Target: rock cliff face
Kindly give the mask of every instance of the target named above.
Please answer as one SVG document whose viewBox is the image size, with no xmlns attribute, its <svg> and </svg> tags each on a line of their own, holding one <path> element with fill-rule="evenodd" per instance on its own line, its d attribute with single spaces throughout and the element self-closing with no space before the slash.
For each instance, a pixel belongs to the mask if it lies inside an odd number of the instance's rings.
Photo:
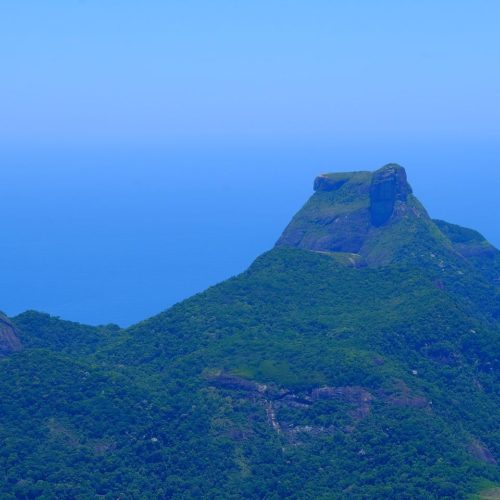
<svg viewBox="0 0 500 500">
<path fill-rule="evenodd" d="M 21 349 L 21 343 L 17 335 L 15 328 L 5 315 L 0 314 L 0 357 L 4 356 Z"/>
<path fill-rule="evenodd" d="M 370 189 L 370 202 L 371 224 L 377 227 L 387 223 L 393 214 L 396 202 L 407 203 L 408 195 L 412 193 L 412 189 L 408 183 L 405 170 L 398 165 L 390 164 L 379 170 L 373 174 Z"/>
<path fill-rule="evenodd" d="M 265 405 L 269 426 L 288 441 L 298 444 L 305 435 L 316 436 L 332 434 L 338 432 L 350 434 L 355 430 L 359 423 L 371 414 L 374 405 L 414 409 L 427 412 L 431 411 L 431 405 L 425 397 L 413 393 L 402 380 L 394 380 L 389 388 L 371 393 L 369 389 L 361 386 L 322 386 L 306 390 L 296 390 L 271 384 L 263 384 L 221 371 L 217 374 L 207 378 L 210 385 L 220 391 L 225 395 L 247 399 Z M 329 408 L 336 407 L 337 416 L 343 415 L 342 428 L 332 425 L 326 426 L 319 423 L 311 423 L 307 415 L 317 412 L 319 407 L 325 407 L 325 402 L 334 403 Z M 483 448 L 475 447 L 482 452 Z"/>
<path fill-rule="evenodd" d="M 383 264 L 391 261 L 397 251 L 397 228 L 399 224 L 406 223 L 404 234 L 408 235 L 408 223 L 423 226 L 433 225 L 425 210 L 413 195 L 404 168 L 395 164 L 389 164 L 374 172 L 360 172 L 324 174 L 316 178 L 314 185 L 315 193 L 301 210 L 295 216 L 278 241 L 276 246 L 293 247 L 322 252 L 337 252 L 358 254 L 364 258 L 367 264 Z M 381 249 L 380 242 L 384 240 L 384 234 L 394 232 L 386 242 L 385 249 Z"/>
</svg>

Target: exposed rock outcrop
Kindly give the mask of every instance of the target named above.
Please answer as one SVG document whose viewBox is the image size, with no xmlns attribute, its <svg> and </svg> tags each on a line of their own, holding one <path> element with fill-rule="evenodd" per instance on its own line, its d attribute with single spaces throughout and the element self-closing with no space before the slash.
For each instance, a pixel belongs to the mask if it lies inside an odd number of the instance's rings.
<svg viewBox="0 0 500 500">
<path fill-rule="evenodd" d="M 374 172 L 365 171 L 346 173 L 323 174 L 316 178 L 314 184 L 315 193 L 291 221 L 278 241 L 277 246 L 300 248 L 319 252 L 336 253 L 346 253 L 359 255 L 360 260 L 369 264 L 389 263 L 404 242 L 399 242 L 397 231 L 393 231 L 385 240 L 382 236 L 386 226 L 396 226 L 399 222 L 411 220 L 416 224 L 432 224 L 425 210 L 412 195 L 412 189 L 408 183 L 405 168 L 395 164 L 389 164 Z"/>
<path fill-rule="evenodd" d="M 423 410 L 430 410 L 433 405 L 424 397 L 413 393 L 403 380 L 394 380 L 391 388 L 383 390 L 371 391 L 367 388 L 359 386 L 326 386 L 318 387 L 308 390 L 298 391 L 286 388 L 279 388 L 273 384 L 266 385 L 222 371 L 218 371 L 207 378 L 209 384 L 218 389 L 232 393 L 237 397 L 251 400 L 264 406 L 268 423 L 276 432 L 285 436 L 292 442 L 299 443 L 302 435 L 317 436 L 331 434 L 335 432 L 351 433 L 357 428 L 358 423 L 370 415 L 373 405 L 376 401 L 380 404 Z M 335 412 L 338 416 L 343 415 L 343 424 L 316 425 L 310 422 L 306 416 L 326 402 L 332 402 L 335 408 Z M 475 446 L 476 453 L 480 453 L 480 448 Z"/>
<path fill-rule="evenodd" d="M 260 385 L 252 381 L 225 372 L 221 372 L 214 376 L 208 377 L 211 384 L 217 387 L 225 389 L 239 390 L 247 392 L 254 392 L 258 393 L 266 391 L 266 386 Z"/>
<path fill-rule="evenodd" d="M 354 408 L 351 414 L 354 418 L 359 419 L 366 417 L 370 412 L 371 404 L 374 398 L 372 394 L 367 390 L 365 388 L 356 386 L 334 387 L 329 387 L 327 386 L 312 390 L 312 396 L 313 400 L 328 400 L 337 399 L 354 405 Z"/>
<path fill-rule="evenodd" d="M 440 248 L 446 255 L 468 260 L 496 285 L 500 282 L 500 252 L 476 231 L 438 220 L 432 220 L 413 193 L 404 168 L 396 164 L 389 164 L 373 172 L 363 171 L 322 174 L 315 179 L 313 195 L 304 206 L 293 218 L 277 242 L 276 246 L 302 249 L 332 255 L 340 264 L 357 267 L 379 267 L 409 256 L 429 255 L 428 248 Z"/>
<path fill-rule="evenodd" d="M 7 317 L 0 313 L 0 357 L 10 354 L 13 352 L 21 350 L 22 346 L 17 334 L 16 330 L 14 326 Z"/>
<path fill-rule="evenodd" d="M 378 391 L 377 396 L 382 400 L 391 405 L 399 407 L 423 409 L 425 408 L 429 408 L 430 404 L 426 398 L 422 396 L 413 394 L 403 380 L 396 380 L 391 391 Z"/>
<path fill-rule="evenodd" d="M 374 398 L 366 389 L 357 386 L 335 387 L 324 386 L 313 390 L 312 395 L 313 400 L 322 400 L 339 399 L 355 403 L 368 403 Z"/>
<path fill-rule="evenodd" d="M 330 175 L 324 174 L 317 177 L 314 182 L 314 191 L 335 191 L 341 188 L 349 179 L 351 175 L 349 174 L 342 174 Z"/>
<path fill-rule="evenodd" d="M 398 165 L 392 163 L 373 173 L 370 189 L 370 204 L 371 224 L 377 227 L 387 223 L 393 214 L 396 202 L 407 202 L 408 195 L 412 193 L 412 189 L 408 183 L 405 169 Z"/>
<path fill-rule="evenodd" d="M 294 442 L 299 434 L 328 434 L 338 429 L 331 426 L 303 425 L 300 421 L 290 420 L 282 417 L 282 412 L 288 413 L 289 409 L 295 409 L 299 414 L 306 415 L 309 410 L 321 401 L 335 400 L 346 405 L 345 411 L 352 423 L 349 427 L 349 433 L 355 428 L 356 422 L 368 416 L 374 396 L 365 388 L 354 386 L 332 387 L 326 386 L 305 391 L 296 391 L 285 388 L 279 388 L 272 384 L 268 385 L 258 383 L 226 372 L 220 371 L 207 377 L 209 384 L 221 390 L 233 392 L 246 399 L 250 399 L 255 402 L 261 402 L 264 406 L 269 424 L 276 432 L 285 434 Z"/>
</svg>

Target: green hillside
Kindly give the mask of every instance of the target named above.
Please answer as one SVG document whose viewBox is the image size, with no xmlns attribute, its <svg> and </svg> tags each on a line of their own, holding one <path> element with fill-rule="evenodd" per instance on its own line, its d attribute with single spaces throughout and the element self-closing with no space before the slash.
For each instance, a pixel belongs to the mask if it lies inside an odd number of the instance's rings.
<svg viewBox="0 0 500 500">
<path fill-rule="evenodd" d="M 336 498 L 465 498 L 496 490 L 500 484 L 500 365 L 499 252 L 474 231 L 431 219 L 414 196 L 401 166 L 389 165 L 378 171 L 323 175 L 315 181 L 316 192 L 288 226 L 274 249 L 257 258 L 247 271 L 124 331 L 112 326 L 93 328 L 32 312 L 5 321 L 4 336 L 10 346 L 22 344 L 22 349 L 6 349 L 0 363 L 0 498 Z"/>
</svg>

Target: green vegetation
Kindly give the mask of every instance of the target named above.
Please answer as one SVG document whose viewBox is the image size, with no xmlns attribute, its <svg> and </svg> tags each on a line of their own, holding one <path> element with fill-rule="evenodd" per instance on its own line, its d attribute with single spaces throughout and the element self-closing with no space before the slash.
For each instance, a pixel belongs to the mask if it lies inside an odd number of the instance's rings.
<svg viewBox="0 0 500 500">
<path fill-rule="evenodd" d="M 423 216 L 416 199 L 410 196 L 400 219 L 373 230 L 364 244 L 372 246 L 367 254 L 384 256 L 373 265 L 358 254 L 328 252 L 280 246 L 258 258 L 247 271 L 191 298 L 150 319 L 123 331 L 113 326 L 92 328 L 30 311 L 13 319 L 24 349 L 0 360 L 0 498 L 315 498 L 494 498 L 500 483 L 500 472 L 494 458 L 500 456 L 500 342 L 498 283 L 494 281 L 496 257 L 464 257 L 454 245 L 477 242 L 477 236 L 466 239 L 455 225 L 450 229 Z"/>
<path fill-rule="evenodd" d="M 25 348 L 49 349 L 59 352 L 71 354 L 88 354 L 94 352 L 97 348 L 115 335 L 121 329 L 116 325 L 105 325 L 97 328 L 73 322 L 62 320 L 56 317 L 34 311 L 28 311 L 13 318 L 19 330 L 19 338 Z"/>
</svg>

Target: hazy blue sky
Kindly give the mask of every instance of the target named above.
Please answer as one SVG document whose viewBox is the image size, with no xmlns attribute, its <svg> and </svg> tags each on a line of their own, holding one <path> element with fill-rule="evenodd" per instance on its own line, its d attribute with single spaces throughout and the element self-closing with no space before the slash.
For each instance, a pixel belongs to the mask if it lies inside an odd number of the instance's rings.
<svg viewBox="0 0 500 500">
<path fill-rule="evenodd" d="M 244 269 L 261 252 L 271 247 L 285 224 L 310 194 L 313 176 L 324 171 L 374 169 L 393 161 L 406 165 L 413 187 L 432 215 L 477 228 L 500 247 L 498 191 L 500 175 L 500 1 L 346 1 L 258 1 L 5 0 L 0 6 L 0 231 L 0 308 L 11 315 L 31 307 L 80 321 L 128 324 L 161 310 L 172 303 Z"/>
</svg>

